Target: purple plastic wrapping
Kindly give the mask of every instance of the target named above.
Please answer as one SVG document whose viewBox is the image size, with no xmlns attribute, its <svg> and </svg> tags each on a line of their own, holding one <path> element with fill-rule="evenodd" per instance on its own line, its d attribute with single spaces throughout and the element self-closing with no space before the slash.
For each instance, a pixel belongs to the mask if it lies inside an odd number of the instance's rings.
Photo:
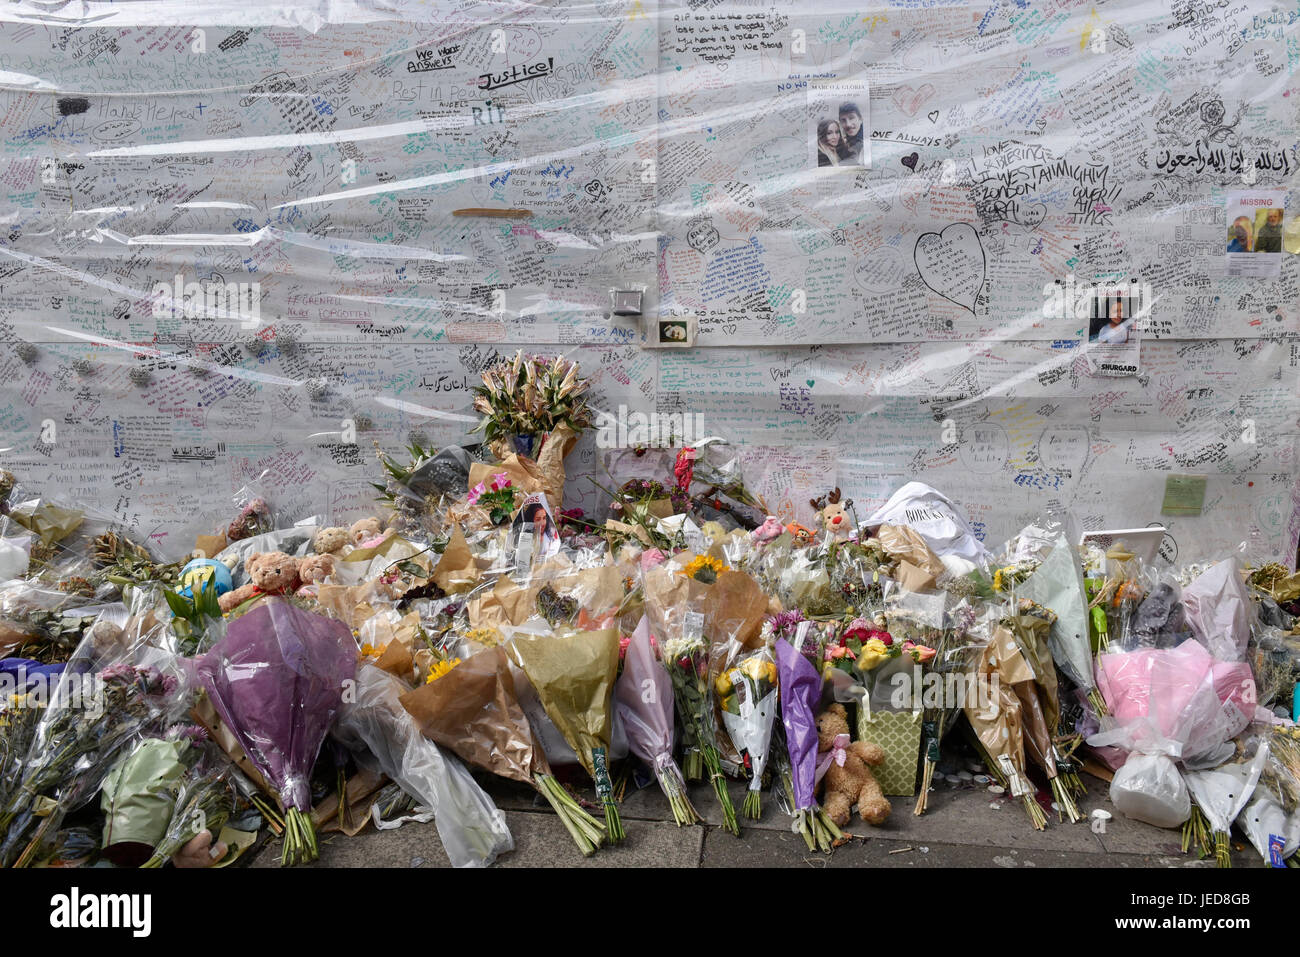
<svg viewBox="0 0 1300 957">
<path fill-rule="evenodd" d="M 775 643 L 780 691 L 781 714 L 792 769 L 796 810 L 808 809 L 816 804 L 815 796 L 818 737 L 816 714 L 821 699 L 822 679 L 810 662 L 783 638 Z"/>
<path fill-rule="evenodd" d="M 635 630 L 627 647 L 623 670 L 614 692 L 615 708 L 622 720 L 630 751 L 656 771 L 671 763 L 674 737 L 674 702 L 671 680 L 651 646 L 648 620 L 643 617 Z"/>
<path fill-rule="evenodd" d="M 340 621 L 303 611 L 286 601 L 269 600 L 229 624 L 225 637 L 198 662 L 197 674 L 220 718 L 231 730 L 257 769 L 276 790 L 283 807 L 309 812 L 311 803 L 308 778 L 324 738 L 342 704 L 345 682 L 354 678 L 357 661 L 356 647 L 349 629 Z"/>
</svg>

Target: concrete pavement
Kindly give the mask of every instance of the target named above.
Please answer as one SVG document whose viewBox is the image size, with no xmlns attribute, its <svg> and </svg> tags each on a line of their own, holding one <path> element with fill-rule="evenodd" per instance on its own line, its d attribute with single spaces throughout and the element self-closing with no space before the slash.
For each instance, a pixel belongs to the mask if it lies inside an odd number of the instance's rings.
<svg viewBox="0 0 1300 957">
<path fill-rule="evenodd" d="M 983 786 L 939 784 L 931 795 L 929 812 L 919 818 L 913 815 L 914 798 L 892 798 L 894 813 L 884 826 L 873 828 L 855 817 L 848 829 L 856 838 L 829 854 L 809 853 L 801 838 L 790 831 L 789 819 L 766 791 L 761 822 L 742 821 L 739 839 L 720 829 L 721 814 L 709 787 L 692 786 L 691 799 L 708 823 L 700 826 L 678 828 L 657 785 L 627 794 L 620 810 L 628 837 L 622 846 L 604 848 L 585 860 L 553 813 L 525 787 L 496 779 L 480 779 L 506 815 L 516 849 L 499 860 L 500 867 L 915 867 L 1073 867 L 1160 868 L 1213 867 L 1213 863 L 1179 853 L 1179 830 L 1164 830 L 1123 818 L 1109 803 L 1106 782 L 1084 775 L 1089 794 L 1080 805 L 1086 820 L 1076 824 L 1057 823 L 1053 813 L 1046 831 L 1034 831 L 1020 803 L 990 794 Z M 433 823 L 377 832 L 372 826 L 355 837 L 333 836 L 323 841 L 318 867 L 449 867 Z M 1250 845 L 1234 833 L 1232 857 L 1233 867 L 1263 867 L 1260 857 Z M 279 867 L 279 842 L 271 840 L 248 864 L 254 867 Z M 1095 808 L 1105 808 L 1113 815 L 1099 834 L 1086 817 Z M 742 782 L 728 782 L 738 810 L 745 794 Z"/>
</svg>

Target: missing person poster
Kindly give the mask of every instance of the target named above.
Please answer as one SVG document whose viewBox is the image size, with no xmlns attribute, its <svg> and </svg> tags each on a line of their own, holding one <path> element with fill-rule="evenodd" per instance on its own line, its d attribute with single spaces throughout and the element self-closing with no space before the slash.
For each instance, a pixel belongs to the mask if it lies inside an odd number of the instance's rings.
<svg viewBox="0 0 1300 957">
<path fill-rule="evenodd" d="M 1246 277 L 1275 277 L 1281 274 L 1286 197 L 1286 190 L 1274 189 L 1232 192 L 1228 194 L 1226 212 L 1227 229 L 1226 246 L 1227 275 Z"/>
<path fill-rule="evenodd" d="M 524 499 L 514 518 L 506 541 L 505 552 L 506 563 L 519 569 L 525 569 L 556 554 L 560 548 L 560 538 L 557 524 L 546 496 L 542 493 L 532 493 Z"/>
<path fill-rule="evenodd" d="M 869 88 L 866 80 L 836 79 L 832 80 L 814 79 L 808 82 L 807 134 L 811 149 L 810 160 L 811 167 L 819 170 L 860 169 L 871 165 L 871 141 L 868 135 L 869 105 Z"/>
<path fill-rule="evenodd" d="M 1149 285 L 1134 279 L 1127 282 L 1101 284 L 1092 289 L 1086 355 L 1091 373 L 1096 376 L 1136 376 L 1140 370 L 1140 344 L 1142 325 L 1150 314 L 1152 298 Z"/>
</svg>

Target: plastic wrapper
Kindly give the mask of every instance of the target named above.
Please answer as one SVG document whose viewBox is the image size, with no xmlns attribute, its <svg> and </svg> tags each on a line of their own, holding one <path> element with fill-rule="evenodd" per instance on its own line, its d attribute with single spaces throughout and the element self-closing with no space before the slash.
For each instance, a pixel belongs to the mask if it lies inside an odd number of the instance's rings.
<svg viewBox="0 0 1300 957">
<path fill-rule="evenodd" d="M 673 756 L 674 734 L 674 696 L 671 680 L 654 651 L 648 620 L 643 616 L 632 635 L 626 651 L 624 667 L 615 689 L 615 716 L 625 729 L 630 750 L 653 770 L 661 788 L 668 799 L 677 825 L 696 823 L 701 819 L 690 801 L 683 776 Z"/>
<path fill-rule="evenodd" d="M 276 526 L 275 516 L 267 500 L 255 486 L 246 485 L 237 490 L 232 497 L 235 516 L 223 532 L 229 542 L 234 542 L 256 537 L 275 530 Z"/>
<path fill-rule="evenodd" d="M 1241 661 L 1244 657 L 1254 615 L 1253 607 L 1236 559 L 1230 558 L 1214 565 L 1183 589 L 1182 597 L 1187 623 L 1196 638 L 1220 661 Z"/>
<path fill-rule="evenodd" d="M 976 536 L 969 521 L 945 495 L 921 482 L 909 482 L 895 491 L 888 501 L 865 520 L 867 527 L 888 524 L 908 526 L 918 533 L 954 574 L 964 574 L 974 567 L 987 565 L 992 556 Z"/>
<path fill-rule="evenodd" d="M 318 853 L 308 817 L 311 805 L 308 777 L 327 732 L 342 703 L 344 682 L 353 678 L 356 667 L 356 647 L 349 629 L 341 622 L 304 611 L 284 600 L 271 598 L 231 623 L 224 638 L 199 661 L 195 670 L 215 710 L 263 777 L 274 789 L 291 829 L 284 842 L 285 863 L 314 859 Z"/>
<path fill-rule="evenodd" d="M 617 630 L 610 628 L 599 631 L 536 635 L 517 634 L 507 648 L 512 659 L 525 673 L 550 717 L 595 783 L 598 796 L 605 809 L 607 831 L 611 841 L 620 843 L 624 836 L 608 771 L 612 730 L 612 697 L 619 663 L 619 638 Z"/>
<path fill-rule="evenodd" d="M 165 835 L 174 802 L 172 790 L 186 772 L 183 756 L 188 744 L 187 740 L 149 737 L 122 753 L 102 784 L 100 805 L 106 817 L 101 845 L 106 849 L 119 844 L 136 844 L 152 850 Z"/>
<path fill-rule="evenodd" d="M 1237 759 L 1211 769 L 1186 772 L 1184 776 L 1187 787 L 1199 811 L 1204 815 L 1214 836 L 1217 856 L 1220 866 L 1228 866 L 1228 839 L 1232 824 L 1249 802 L 1268 758 L 1268 744 L 1260 741 L 1252 754 L 1237 755 Z"/>
<path fill-rule="evenodd" d="M 729 642 L 723 666 L 717 670 L 714 685 L 723 726 L 740 756 L 749 781 L 744 809 L 747 817 L 758 819 L 761 814 L 760 798 L 763 776 L 768 763 L 773 728 L 779 713 L 779 694 L 776 662 L 772 652 L 766 647 L 746 653 L 743 645 L 734 641 Z"/>
<path fill-rule="evenodd" d="M 0 582 L 23 577 L 27 572 L 30 565 L 30 555 L 34 537 L 31 533 L 17 535 L 7 535 L 0 538 Z"/>
<path fill-rule="evenodd" d="M 1094 698 L 1097 693 L 1090 642 L 1088 604 L 1078 553 L 1064 533 L 1043 536 L 1039 550 L 1041 563 L 1033 575 L 1013 589 L 1016 596 L 1030 599 L 1051 610 L 1057 616 L 1051 626 L 1049 640 L 1052 656 L 1058 666 L 1075 685 Z"/>
<path fill-rule="evenodd" d="M 373 665 L 364 664 L 358 669 L 355 699 L 345 702 L 340 712 L 334 735 L 355 750 L 367 750 L 381 771 L 433 812 L 441 843 L 454 867 L 484 867 L 514 847 L 504 816 L 458 760 L 445 756 L 437 745 L 421 734 L 399 700 L 411 688 L 401 679 Z"/>
<path fill-rule="evenodd" d="M 1037 731 L 1036 723 L 1027 729 L 1026 702 L 1035 706 L 1038 698 L 1032 687 L 1035 681 L 1034 669 L 1012 632 L 1004 626 L 997 626 L 991 633 L 989 642 L 983 648 L 975 667 L 976 681 L 989 689 L 996 698 L 992 708 L 980 700 L 968 701 L 963 710 L 991 771 L 1005 782 L 1012 797 L 1021 799 L 1034 826 L 1041 830 L 1047 819 L 1035 800 L 1035 790 L 1027 777 L 1027 751 L 1035 742 L 1026 743 L 1027 736 Z M 1026 692 L 1023 697 L 1017 692 L 1022 686 Z"/>
<path fill-rule="evenodd" d="M 816 668 L 797 649 L 783 638 L 774 642 L 780 692 L 781 719 L 791 776 L 791 796 L 794 806 L 796 831 L 802 835 L 809 849 L 828 851 L 842 835 L 817 802 L 815 794 L 817 775 L 819 736 L 816 719 L 822 696 L 822 679 Z"/>
<path fill-rule="evenodd" d="M 1132 753 L 1121 768 L 1114 773 L 1109 792 L 1110 800 L 1118 810 L 1126 816 L 1161 828 L 1174 828 L 1186 821 L 1191 811 L 1188 790 L 1174 762 L 1169 755 L 1138 750 Z"/>
<path fill-rule="evenodd" d="M 531 726 L 518 701 L 505 649 L 496 647 L 481 652 L 455 665 L 440 677 L 400 696 L 400 704 L 410 713 L 421 733 L 471 764 L 506 778 L 532 785 L 547 799 L 585 856 L 593 853 L 606 837 L 603 827 L 589 817 L 552 777 L 546 756 L 534 742 Z"/>
<path fill-rule="evenodd" d="M 1300 816 L 1293 812 L 1287 813 L 1276 794 L 1269 788 L 1261 784 L 1255 791 L 1250 800 L 1237 815 L 1236 823 L 1266 863 L 1283 866 L 1280 862 L 1292 856 L 1300 845 Z"/>
<path fill-rule="evenodd" d="M 1255 687 L 1248 665 L 1218 662 L 1197 642 L 1185 642 L 1176 648 L 1105 654 L 1098 658 L 1098 683 L 1116 727 L 1147 718 L 1153 722 L 1159 736 L 1181 742 L 1182 759 L 1195 765 L 1218 763 L 1230 749 L 1229 741 L 1247 726 L 1255 710 Z"/>
<path fill-rule="evenodd" d="M 690 570 L 692 559 L 678 570 L 677 566 L 686 556 L 680 555 L 671 561 L 645 570 L 642 579 L 647 614 L 658 643 L 660 657 L 670 676 L 678 715 L 683 729 L 684 769 L 688 780 L 695 780 L 707 774 L 724 814 L 724 826 L 733 833 L 738 833 L 738 826 L 723 776 L 717 741 L 716 713 L 710 686 L 710 635 L 722 633 L 710 628 L 709 611 L 717 608 L 708 603 L 710 584 L 684 572 Z"/>
<path fill-rule="evenodd" d="M 0 812 L 0 856 L 6 866 L 29 866 L 43 843 L 54 836 L 64 816 L 94 798 L 122 748 L 148 729 L 164 727 L 189 706 L 173 645 L 163 627 L 146 611 L 127 618 L 125 629 L 101 620 L 88 630 L 42 707 L 20 773 L 12 781 L 8 798 Z M 29 694 L 24 706 L 42 704 Z"/>
</svg>

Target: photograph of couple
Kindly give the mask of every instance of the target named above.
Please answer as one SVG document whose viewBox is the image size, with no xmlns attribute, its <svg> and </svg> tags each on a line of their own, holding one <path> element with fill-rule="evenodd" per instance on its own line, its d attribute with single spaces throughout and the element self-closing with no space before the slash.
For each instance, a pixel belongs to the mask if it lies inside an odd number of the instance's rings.
<svg viewBox="0 0 1300 957">
<path fill-rule="evenodd" d="M 826 117 L 819 120 L 816 127 L 817 167 L 866 166 L 864 159 L 864 124 L 861 112 L 855 102 L 845 102 L 839 106 L 837 118 Z"/>
<path fill-rule="evenodd" d="M 1284 210 L 1279 208 L 1258 209 L 1253 219 L 1247 215 L 1238 216 L 1233 222 L 1228 234 L 1227 253 L 1282 253 Z"/>
</svg>

